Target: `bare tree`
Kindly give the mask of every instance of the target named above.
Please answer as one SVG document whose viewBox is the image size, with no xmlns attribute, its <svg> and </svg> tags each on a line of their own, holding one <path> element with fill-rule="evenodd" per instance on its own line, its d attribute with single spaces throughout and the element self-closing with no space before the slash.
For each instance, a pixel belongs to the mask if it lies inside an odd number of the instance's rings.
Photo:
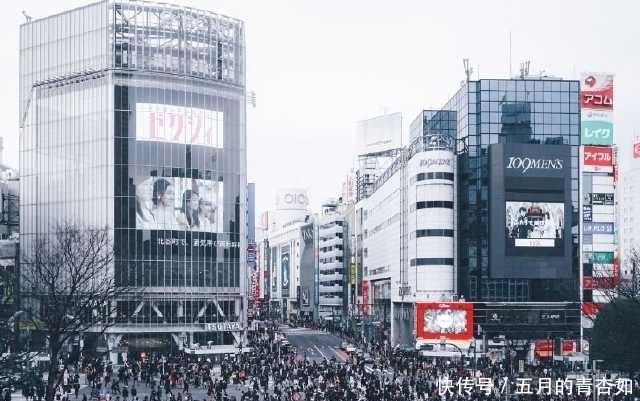
<svg viewBox="0 0 640 401">
<path fill-rule="evenodd" d="M 55 389 L 62 382 L 62 373 L 58 369 L 58 363 L 64 355 L 64 346 L 78 335 L 89 331 L 102 333 L 114 323 L 112 317 L 115 313 L 116 299 L 131 290 L 117 285 L 114 279 L 113 260 L 113 247 L 109 230 L 105 228 L 84 227 L 70 224 L 59 224 L 47 237 L 37 239 L 22 249 L 23 261 L 21 267 L 21 288 L 23 301 L 36 329 L 47 335 L 50 363 L 45 401 L 53 401 Z"/>
</svg>

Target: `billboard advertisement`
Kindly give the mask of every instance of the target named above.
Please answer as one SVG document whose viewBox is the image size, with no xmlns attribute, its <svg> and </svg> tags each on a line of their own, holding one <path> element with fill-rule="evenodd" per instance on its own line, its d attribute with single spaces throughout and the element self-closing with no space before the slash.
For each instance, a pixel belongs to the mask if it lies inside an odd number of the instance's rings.
<svg viewBox="0 0 640 401">
<path fill-rule="evenodd" d="M 602 172 L 613 173 L 613 151 L 611 147 L 588 146 L 584 146 L 583 155 L 583 172 Z"/>
<path fill-rule="evenodd" d="M 218 148 L 223 148 L 223 132 L 224 120 L 222 112 L 192 107 L 185 107 L 172 105 L 152 103 L 136 103 L 135 119 L 136 123 L 136 141 L 151 141 L 182 144 L 197 145 Z"/>
<path fill-rule="evenodd" d="M 591 73 L 582 73 L 581 88 L 581 107 L 584 109 L 611 110 L 613 109 L 613 75 L 609 74 Z"/>
<path fill-rule="evenodd" d="M 571 272 L 571 185 L 570 145 L 540 145 L 508 143 L 490 145 L 490 198 L 489 253 L 491 278 L 570 278 Z"/>
<path fill-rule="evenodd" d="M 402 113 L 394 113 L 376 117 L 366 120 L 358 121 L 356 125 L 356 151 L 358 155 L 372 154 L 402 147 Z"/>
<path fill-rule="evenodd" d="M 309 203 L 307 192 L 305 189 L 297 188 L 291 188 L 287 189 L 280 189 L 277 191 L 276 206 L 276 210 L 307 210 Z"/>
<path fill-rule="evenodd" d="M 532 202 L 518 202 L 508 201 L 506 204 L 506 233 L 508 246 L 515 247 L 562 247 L 563 243 L 564 223 L 564 203 L 556 202 L 551 203 L 547 202 L 538 203 Z"/>
<path fill-rule="evenodd" d="M 438 340 L 444 337 L 449 340 L 469 340 L 473 338 L 473 304 L 468 302 L 454 302 L 450 303 L 416 303 L 416 338 Z"/>
<path fill-rule="evenodd" d="M 587 235 L 590 234 L 614 234 L 614 222 L 584 222 L 583 225 L 583 234 Z"/>
<path fill-rule="evenodd" d="M 640 158 L 640 142 L 638 142 L 633 145 L 633 158 Z"/>
<path fill-rule="evenodd" d="M 181 230 L 218 233 L 222 231 L 223 201 L 223 183 L 217 181 L 170 177 L 138 177 L 136 181 L 136 228 L 142 230 Z"/>
<path fill-rule="evenodd" d="M 581 145 L 598 145 L 611 146 L 613 143 L 613 125 L 610 121 L 590 120 L 583 118 L 581 125 Z"/>
<path fill-rule="evenodd" d="M 582 214 L 583 218 L 582 217 L 583 222 L 591 222 L 593 218 L 593 209 L 591 205 L 583 205 L 583 210 Z"/>
<path fill-rule="evenodd" d="M 281 280 L 282 298 L 289 297 L 290 291 L 290 245 L 286 245 L 281 247 L 281 271 L 282 273 Z"/>
<path fill-rule="evenodd" d="M 312 303 L 310 298 L 315 284 L 315 229 L 313 224 L 307 224 L 300 228 L 301 243 L 300 258 L 300 297 L 299 302 L 301 311 L 308 312 L 313 311 Z"/>
</svg>

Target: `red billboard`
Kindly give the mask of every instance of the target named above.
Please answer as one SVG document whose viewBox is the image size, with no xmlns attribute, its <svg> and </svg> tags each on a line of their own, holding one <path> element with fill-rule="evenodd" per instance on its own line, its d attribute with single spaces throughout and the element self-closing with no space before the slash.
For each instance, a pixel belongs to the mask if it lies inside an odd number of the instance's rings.
<svg viewBox="0 0 640 401">
<path fill-rule="evenodd" d="M 581 107 L 584 109 L 590 109 L 609 110 L 613 109 L 613 75 L 603 74 L 590 74 L 583 77 L 583 81 L 581 86 Z"/>
<path fill-rule="evenodd" d="M 369 282 L 367 281 L 363 281 L 362 284 L 362 311 L 363 315 L 368 315 L 369 313 Z"/>
<path fill-rule="evenodd" d="M 613 172 L 613 151 L 611 147 L 588 146 L 584 146 L 583 159 L 583 171 L 588 172 Z"/>
<path fill-rule="evenodd" d="M 444 337 L 449 340 L 469 340 L 473 338 L 473 304 L 468 302 L 435 302 L 431 303 L 416 303 L 416 335 L 417 339 L 440 339 Z"/>
</svg>

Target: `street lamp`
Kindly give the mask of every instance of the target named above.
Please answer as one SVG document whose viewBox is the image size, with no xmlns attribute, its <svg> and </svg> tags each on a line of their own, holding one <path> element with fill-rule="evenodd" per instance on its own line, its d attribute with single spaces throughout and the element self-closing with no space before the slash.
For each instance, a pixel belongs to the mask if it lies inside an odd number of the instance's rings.
<svg viewBox="0 0 640 401">
<path fill-rule="evenodd" d="M 597 391 L 596 384 L 596 373 L 597 363 L 600 362 L 604 362 L 603 360 L 595 359 L 593 360 L 592 361 L 592 371 L 593 381 L 592 379 L 593 388 L 592 393 L 593 397 L 593 401 L 597 401 L 597 394 L 596 389 Z"/>
</svg>

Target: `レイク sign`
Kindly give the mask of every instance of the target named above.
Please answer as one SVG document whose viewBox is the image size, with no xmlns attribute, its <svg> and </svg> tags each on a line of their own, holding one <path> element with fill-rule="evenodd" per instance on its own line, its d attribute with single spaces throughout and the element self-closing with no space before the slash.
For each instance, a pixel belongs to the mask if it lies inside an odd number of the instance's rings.
<svg viewBox="0 0 640 401">
<path fill-rule="evenodd" d="M 583 161 L 583 171 L 588 172 L 613 172 L 613 153 L 612 148 L 606 147 L 588 146 L 584 146 Z"/>
</svg>

